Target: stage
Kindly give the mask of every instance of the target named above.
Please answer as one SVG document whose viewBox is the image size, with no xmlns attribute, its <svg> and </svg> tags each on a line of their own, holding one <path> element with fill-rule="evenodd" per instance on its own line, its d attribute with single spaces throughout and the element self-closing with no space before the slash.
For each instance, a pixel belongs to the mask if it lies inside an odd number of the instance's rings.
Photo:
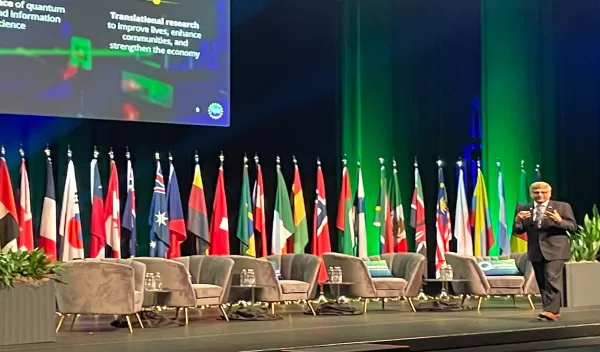
<svg viewBox="0 0 600 352">
<path fill-rule="evenodd" d="M 481 311 L 443 312 L 411 312 L 409 306 L 402 302 L 393 302 L 386 304 L 386 309 L 382 311 L 380 305 L 372 303 L 368 314 L 353 316 L 316 316 L 304 315 L 300 309 L 291 305 L 277 309 L 285 319 L 277 321 L 225 322 L 216 319 L 216 310 L 211 309 L 200 313 L 190 312 L 190 325 L 181 327 L 135 329 L 132 335 L 125 329 L 115 329 L 109 326 L 110 318 L 81 317 L 75 325 L 73 333 L 69 331 L 70 319 L 66 320 L 63 328 L 58 335 L 57 343 L 0 347 L 0 351 L 33 351 L 96 352 L 109 350 L 135 352 L 232 351 L 290 351 L 303 352 L 354 351 L 406 351 L 401 346 L 410 346 L 410 351 L 539 351 L 567 347 L 600 345 L 600 309 L 565 309 L 559 322 L 538 321 L 535 316 L 540 310 L 531 310 L 524 299 L 518 300 L 518 308 L 513 307 L 511 300 L 497 299 L 485 303 Z"/>
</svg>

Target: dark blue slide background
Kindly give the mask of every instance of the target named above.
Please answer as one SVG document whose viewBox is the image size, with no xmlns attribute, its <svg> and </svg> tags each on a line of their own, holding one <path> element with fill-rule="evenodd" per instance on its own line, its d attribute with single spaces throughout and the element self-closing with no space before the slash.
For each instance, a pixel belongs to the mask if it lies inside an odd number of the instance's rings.
<svg viewBox="0 0 600 352">
<path fill-rule="evenodd" d="M 49 23 L 13 18 L 0 17 L 0 21 L 19 22 L 27 25 L 26 30 L 0 27 L 0 112 L 12 114 L 90 118 L 220 126 L 230 126 L 230 0 L 162 0 L 160 5 L 153 4 L 151 0 L 39 0 L 42 4 L 64 7 L 66 14 L 50 14 L 62 18 L 61 23 Z M 189 47 L 170 47 L 176 49 L 201 52 L 198 59 L 162 54 L 140 57 L 133 55 L 111 55 L 109 43 L 136 44 L 122 40 L 125 32 L 107 29 L 107 22 L 118 22 L 111 19 L 110 11 L 119 13 L 200 23 L 200 30 L 169 27 L 203 34 L 202 39 L 169 37 L 172 39 L 189 39 Z M 173 103 L 171 107 L 164 107 L 124 92 L 122 88 L 122 71 L 128 71 L 173 86 Z M 72 36 L 90 38 L 93 50 L 91 70 L 68 68 L 70 54 L 48 54 L 55 49 L 63 52 L 70 49 Z M 129 25 L 152 26 L 148 24 L 120 21 Z M 42 14 L 46 13 L 22 9 L 27 14 Z M 152 34 L 130 32 L 131 35 L 156 36 Z M 137 43 L 151 48 L 156 44 Z M 0 7 L 0 13 L 8 9 Z"/>
</svg>

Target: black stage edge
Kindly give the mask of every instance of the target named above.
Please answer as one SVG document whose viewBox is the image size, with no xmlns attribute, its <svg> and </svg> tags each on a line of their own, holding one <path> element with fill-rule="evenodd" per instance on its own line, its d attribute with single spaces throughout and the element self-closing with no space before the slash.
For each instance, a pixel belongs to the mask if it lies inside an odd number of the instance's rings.
<svg viewBox="0 0 600 352">
<path fill-rule="evenodd" d="M 109 325 L 113 317 L 79 317 L 72 333 L 68 329 L 71 321 L 66 320 L 63 328 L 57 336 L 57 343 L 0 347 L 0 352 L 25 351 L 95 352 L 110 351 L 145 352 L 243 351 L 336 352 L 365 351 L 394 351 L 495 352 L 531 352 L 559 348 L 600 345 L 600 308 L 588 309 L 573 308 L 563 310 L 561 320 L 557 322 L 538 321 L 536 317 L 538 312 L 527 308 L 527 302 L 518 302 L 519 306 L 515 308 L 510 300 L 494 299 L 485 302 L 481 312 L 473 311 L 451 312 L 412 312 L 407 303 L 389 302 L 384 311 L 379 304 L 371 304 L 367 315 L 345 316 L 313 316 L 303 314 L 303 309 L 293 305 L 278 307 L 277 312 L 282 315 L 283 320 L 272 321 L 228 322 L 218 320 L 218 313 L 214 308 L 199 312 L 190 311 L 190 325 L 179 327 L 136 329 L 132 335 L 125 329 L 115 329 Z"/>
</svg>

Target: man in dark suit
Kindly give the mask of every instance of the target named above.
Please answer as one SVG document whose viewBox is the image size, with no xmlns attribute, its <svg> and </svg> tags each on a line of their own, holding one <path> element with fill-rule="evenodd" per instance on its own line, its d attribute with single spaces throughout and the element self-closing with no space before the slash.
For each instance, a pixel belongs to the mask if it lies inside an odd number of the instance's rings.
<svg viewBox="0 0 600 352">
<path fill-rule="evenodd" d="M 538 286 L 541 294 L 543 306 L 543 312 L 539 314 L 539 318 L 551 321 L 557 320 L 560 316 L 561 296 L 563 285 L 563 270 L 565 261 L 569 260 L 571 256 L 570 242 L 566 232 L 574 232 L 578 229 L 571 206 L 567 203 L 550 200 L 552 192 L 551 186 L 544 182 L 535 182 L 530 187 L 530 194 L 534 202 L 526 205 L 518 204 L 513 229 L 514 233 L 521 234 L 527 232 L 528 240 L 528 258 L 532 262 Z"/>
</svg>

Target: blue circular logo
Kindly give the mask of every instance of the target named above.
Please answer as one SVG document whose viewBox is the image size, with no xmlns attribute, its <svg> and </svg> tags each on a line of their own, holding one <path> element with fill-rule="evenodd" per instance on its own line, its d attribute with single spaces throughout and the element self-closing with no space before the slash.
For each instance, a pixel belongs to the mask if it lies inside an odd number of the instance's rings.
<svg viewBox="0 0 600 352">
<path fill-rule="evenodd" d="M 221 104 L 217 103 L 213 103 L 209 105 L 208 109 L 208 113 L 211 118 L 215 120 L 216 120 L 220 119 L 223 115 L 224 114 L 224 110 Z"/>
</svg>

